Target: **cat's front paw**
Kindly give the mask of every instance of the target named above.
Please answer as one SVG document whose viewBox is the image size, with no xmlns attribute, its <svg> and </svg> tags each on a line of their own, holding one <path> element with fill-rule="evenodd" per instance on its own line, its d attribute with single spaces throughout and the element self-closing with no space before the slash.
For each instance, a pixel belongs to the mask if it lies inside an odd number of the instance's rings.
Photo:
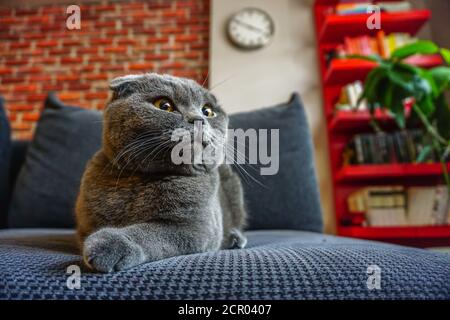
<svg viewBox="0 0 450 320">
<path fill-rule="evenodd" d="M 141 247 L 132 241 L 119 229 L 109 228 L 104 228 L 92 234 L 85 240 L 83 248 L 83 257 L 86 264 L 92 269 L 103 272 L 120 271 L 140 264 L 145 262 L 145 256 Z"/>
<path fill-rule="evenodd" d="M 241 231 L 235 228 L 233 228 L 230 232 L 230 249 L 242 249 L 246 246 L 247 242 L 247 239 Z"/>
</svg>

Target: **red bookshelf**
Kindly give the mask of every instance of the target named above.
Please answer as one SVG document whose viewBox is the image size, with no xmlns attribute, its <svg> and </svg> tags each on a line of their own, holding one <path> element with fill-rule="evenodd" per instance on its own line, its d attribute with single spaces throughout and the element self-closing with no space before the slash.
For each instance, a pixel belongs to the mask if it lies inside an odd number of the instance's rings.
<svg viewBox="0 0 450 320">
<path fill-rule="evenodd" d="M 367 112 L 335 111 L 334 107 L 338 99 L 342 86 L 357 80 L 364 81 L 367 75 L 374 66 L 372 62 L 355 59 L 334 59 L 327 66 L 326 53 L 335 48 L 346 36 L 373 35 L 379 30 L 369 30 L 365 27 L 368 15 L 362 14 L 341 16 L 333 14 L 333 8 L 340 1 L 336 0 L 316 0 L 314 7 L 315 25 L 318 50 L 318 57 L 321 77 L 324 113 L 327 123 L 327 132 L 332 176 L 334 204 L 338 234 L 344 236 L 375 240 L 421 247 L 446 245 L 450 245 L 450 225 L 444 226 L 373 227 L 355 226 L 347 225 L 349 214 L 347 206 L 347 197 L 353 192 L 368 185 L 401 184 L 406 186 L 421 185 L 435 185 L 442 182 L 442 168 L 439 163 L 427 164 L 398 164 L 342 166 L 342 153 L 348 141 L 356 134 L 362 132 L 369 132 L 373 130 L 370 125 L 370 116 Z M 407 12 L 389 13 L 381 13 L 382 30 L 387 34 L 394 32 L 404 32 L 415 35 L 431 16 L 429 10 L 411 10 Z M 428 68 L 440 65 L 442 61 L 440 56 L 415 56 L 410 58 L 409 63 L 419 66 Z M 389 114 L 377 111 L 375 115 L 385 129 L 395 128 L 395 123 Z"/>
<path fill-rule="evenodd" d="M 387 180 L 395 178 L 397 184 L 399 181 L 398 179 L 417 177 L 434 177 L 439 178 L 442 174 L 442 167 L 440 163 L 425 164 L 421 163 L 422 164 L 388 164 L 344 166 L 334 175 L 336 182 L 344 182 L 361 181 L 370 182 L 378 180 Z M 450 166 L 448 166 L 449 170 Z"/>
<path fill-rule="evenodd" d="M 367 14 L 343 15 L 338 15 L 328 14 L 324 19 L 319 34 L 319 41 L 323 43 L 332 43 L 339 42 L 345 36 L 374 35 L 379 31 L 375 29 L 371 30 L 367 29 L 366 22 L 369 15 Z M 405 32 L 411 34 L 415 34 L 430 17 L 430 12 L 427 10 L 411 10 L 413 11 L 394 13 L 381 13 L 381 18 L 383 29 L 386 33 L 399 32 Z"/>
<path fill-rule="evenodd" d="M 411 226 L 409 227 L 373 227 L 369 228 L 365 227 L 342 227 L 343 234 L 348 235 L 358 235 L 364 237 L 375 239 L 380 238 L 408 238 L 412 237 L 417 238 L 434 238 L 449 237 L 450 226 Z"/>
<path fill-rule="evenodd" d="M 328 130 L 335 133 L 344 132 L 358 132 L 370 130 L 371 126 L 370 125 L 371 116 L 369 112 L 355 111 L 338 111 L 331 115 L 331 119 L 328 124 Z M 376 110 L 375 119 L 380 123 L 388 125 L 393 127 L 393 121 L 392 117 L 388 114 L 384 112 L 380 112 L 380 110 Z"/>
<path fill-rule="evenodd" d="M 369 61 L 357 59 L 334 59 L 330 64 L 325 75 L 325 79 L 324 81 L 326 85 L 340 85 L 349 83 L 358 80 L 364 80 L 367 75 L 374 66 L 374 63 Z M 420 67 L 429 68 L 443 64 L 442 58 L 438 55 L 434 55 L 432 56 L 413 56 L 406 60 L 407 62 Z"/>
<path fill-rule="evenodd" d="M 400 244 L 406 244 L 421 247 L 436 246 L 440 246 L 449 242 L 450 240 L 450 226 L 421 226 L 399 227 L 351 227 L 341 226 L 339 230 L 340 235 L 344 236 L 361 238 L 388 242 Z"/>
</svg>

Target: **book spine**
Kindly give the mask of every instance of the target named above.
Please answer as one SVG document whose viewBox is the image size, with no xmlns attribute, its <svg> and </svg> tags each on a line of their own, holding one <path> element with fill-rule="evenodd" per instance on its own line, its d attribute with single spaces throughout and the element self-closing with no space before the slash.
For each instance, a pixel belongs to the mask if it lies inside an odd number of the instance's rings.
<svg viewBox="0 0 450 320">
<path fill-rule="evenodd" d="M 377 36 L 376 34 L 378 45 L 379 51 L 382 57 L 384 58 L 388 58 L 388 52 L 385 43 L 385 35 L 384 31 L 380 30 L 382 31 L 377 32 Z"/>
<path fill-rule="evenodd" d="M 416 162 L 417 156 L 417 152 L 414 141 L 412 135 L 413 134 L 409 131 L 406 131 L 404 134 L 405 139 L 406 143 L 408 158 L 408 162 L 412 162 L 410 163 Z"/>
<path fill-rule="evenodd" d="M 387 134 L 383 133 L 378 133 L 376 137 L 377 137 L 377 140 L 379 148 L 380 162 L 378 163 L 390 163 L 390 159 L 388 146 L 387 141 Z"/>
<path fill-rule="evenodd" d="M 354 139 L 356 152 L 355 151 L 356 155 L 357 163 L 360 164 L 364 164 L 364 157 L 362 143 L 361 139 L 361 135 L 356 135 Z"/>
<path fill-rule="evenodd" d="M 361 136 L 361 140 L 363 156 L 363 163 L 366 164 L 371 164 L 372 162 L 372 158 L 370 152 L 370 145 L 368 141 L 368 135 L 366 134 L 362 134 Z"/>
<path fill-rule="evenodd" d="M 361 54 L 366 55 L 371 55 L 372 53 L 372 51 L 370 45 L 370 41 L 368 36 L 364 36 L 360 38 L 360 40 Z"/>
</svg>

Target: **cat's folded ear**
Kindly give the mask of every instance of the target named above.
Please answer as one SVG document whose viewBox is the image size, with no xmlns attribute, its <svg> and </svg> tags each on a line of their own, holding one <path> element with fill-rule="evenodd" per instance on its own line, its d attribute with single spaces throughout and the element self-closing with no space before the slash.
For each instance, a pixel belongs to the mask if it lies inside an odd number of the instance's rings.
<svg viewBox="0 0 450 320">
<path fill-rule="evenodd" d="M 137 86 L 139 82 L 143 77 L 143 75 L 126 75 L 128 76 L 123 76 L 115 78 L 111 80 L 109 86 L 110 88 L 113 92 L 113 99 L 126 97 L 134 91 L 135 91 Z"/>
</svg>

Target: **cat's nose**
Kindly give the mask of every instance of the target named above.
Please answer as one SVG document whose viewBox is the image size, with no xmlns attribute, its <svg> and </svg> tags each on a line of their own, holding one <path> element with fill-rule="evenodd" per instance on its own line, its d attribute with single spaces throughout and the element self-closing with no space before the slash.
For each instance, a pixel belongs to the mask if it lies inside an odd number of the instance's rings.
<svg viewBox="0 0 450 320">
<path fill-rule="evenodd" d="M 186 116 L 186 118 L 187 122 L 191 123 L 195 123 L 197 121 L 202 122 L 200 123 L 204 124 L 204 119 L 203 117 L 196 114 L 190 114 Z"/>
</svg>

